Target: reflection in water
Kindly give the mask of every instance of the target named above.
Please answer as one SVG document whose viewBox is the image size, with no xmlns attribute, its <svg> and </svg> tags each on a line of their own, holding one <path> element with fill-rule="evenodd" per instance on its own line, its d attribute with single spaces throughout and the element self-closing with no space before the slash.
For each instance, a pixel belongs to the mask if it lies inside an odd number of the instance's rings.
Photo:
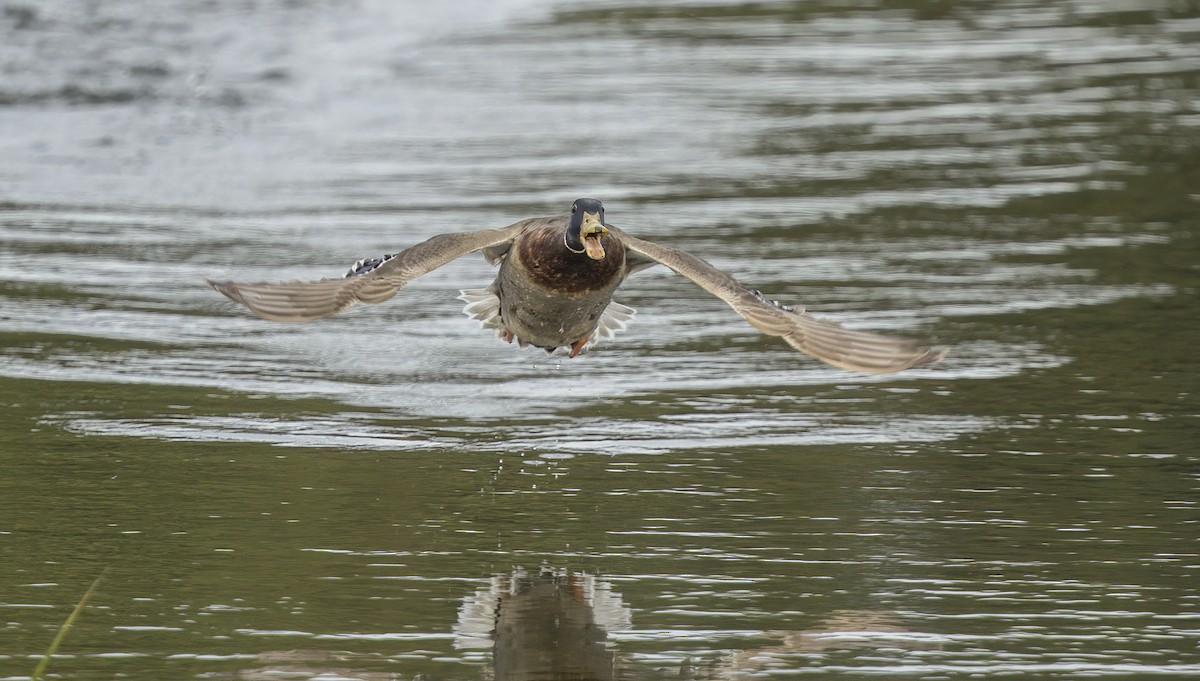
<svg viewBox="0 0 1200 681">
<path fill-rule="evenodd" d="M 621 649 L 638 641 L 665 637 L 684 638 L 686 633 L 635 629 L 631 610 L 606 579 L 586 572 L 543 566 L 534 572 L 518 566 L 508 573 L 493 575 L 485 585 L 463 598 L 453 630 L 453 648 L 464 652 L 487 651 L 482 670 L 458 676 L 493 681 L 602 681 L 672 679 L 724 681 L 766 671 L 794 655 L 819 655 L 835 651 L 869 653 L 880 659 L 906 651 L 940 649 L 945 641 L 943 636 L 915 633 L 906 628 L 896 612 L 857 610 L 835 611 L 810 629 L 748 633 L 772 643 L 756 645 L 705 660 L 687 658 L 672 666 L 658 665 L 657 671 L 635 665 L 637 655 Z M 374 660 L 355 653 L 297 649 L 265 652 L 253 656 L 258 665 L 226 677 L 254 681 L 283 678 L 379 680 L 407 678 L 367 669 Z"/>
<path fill-rule="evenodd" d="M 492 577 L 489 584 L 464 600 L 455 629 L 457 648 L 489 648 L 493 650 L 494 678 L 498 681 L 524 681 L 534 679 L 585 679 L 608 680 L 616 678 L 615 658 L 608 639 L 609 632 L 630 627 L 630 611 L 605 581 L 593 575 L 568 570 L 544 568 L 531 572 L 516 567 L 511 573 Z"/>
<path fill-rule="evenodd" d="M 819 654 L 826 651 L 872 651 L 876 656 L 901 653 L 908 650 L 935 649 L 942 647 L 941 636 L 915 634 L 903 626 L 898 615 L 892 612 L 848 610 L 834 612 L 820 625 L 808 630 L 769 632 L 770 637 L 780 639 L 777 644 L 741 650 L 731 654 L 714 676 L 721 679 L 738 678 L 742 675 L 764 670 L 791 656 L 799 654 Z"/>
<path fill-rule="evenodd" d="M 544 567 L 531 573 L 520 566 L 508 574 L 499 574 L 463 601 L 455 629 L 455 648 L 492 650 L 491 670 L 496 681 L 573 680 L 577 679 L 606 680 L 646 676 L 627 672 L 629 655 L 621 651 L 614 638 L 631 642 L 662 633 L 636 630 L 633 625 L 630 610 L 606 580 L 593 574 Z M 778 642 L 750 647 L 698 665 L 687 658 L 676 668 L 660 669 L 661 678 L 727 679 L 765 669 L 788 655 L 838 650 L 904 650 L 941 648 L 941 636 L 915 634 L 904 627 L 897 613 L 858 610 L 834 612 L 812 629 L 764 632 L 761 636 Z"/>
<path fill-rule="evenodd" d="M 253 681 L 277 681 L 281 679 L 303 679 L 315 681 L 395 681 L 408 676 L 399 676 L 393 672 L 373 671 L 356 667 L 362 656 L 347 652 L 330 652 L 314 650 L 287 650 L 261 653 L 254 656 L 252 661 L 262 666 L 250 666 L 233 674 L 214 674 L 209 677 L 220 680 Z"/>
</svg>

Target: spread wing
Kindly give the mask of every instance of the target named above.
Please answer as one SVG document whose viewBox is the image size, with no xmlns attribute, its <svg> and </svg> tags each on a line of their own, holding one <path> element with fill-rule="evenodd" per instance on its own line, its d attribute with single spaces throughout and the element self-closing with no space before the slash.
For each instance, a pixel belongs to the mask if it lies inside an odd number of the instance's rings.
<svg viewBox="0 0 1200 681">
<path fill-rule="evenodd" d="M 630 270 L 648 266 L 647 259 L 663 264 L 725 302 L 757 329 L 767 335 L 782 337 L 791 346 L 831 365 L 855 371 L 880 374 L 897 372 L 912 367 L 933 364 L 941 360 L 946 352 L 945 348 L 924 346 L 913 340 L 848 329 L 835 322 L 814 317 L 801 308 L 792 308 L 764 298 L 760 292 L 747 288 L 732 277 L 704 260 L 687 252 L 638 239 L 615 229 L 630 252 Z"/>
<path fill-rule="evenodd" d="M 307 321 L 333 315 L 359 302 L 378 303 L 388 300 L 412 280 L 464 255 L 485 249 L 498 249 L 509 245 L 533 221 L 525 220 L 500 229 L 444 234 L 438 235 L 393 255 L 361 261 L 343 278 L 274 283 L 266 282 L 246 283 L 206 280 L 209 285 L 231 299 L 244 305 L 257 315 L 270 320 L 292 322 Z"/>
</svg>

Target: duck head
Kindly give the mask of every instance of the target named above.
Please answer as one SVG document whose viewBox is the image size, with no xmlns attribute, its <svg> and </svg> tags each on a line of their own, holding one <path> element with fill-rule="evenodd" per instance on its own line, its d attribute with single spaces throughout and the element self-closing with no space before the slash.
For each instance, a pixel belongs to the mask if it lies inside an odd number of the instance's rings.
<svg viewBox="0 0 1200 681">
<path fill-rule="evenodd" d="M 573 203 L 570 222 L 565 237 L 566 247 L 574 253 L 586 253 L 592 260 L 602 260 L 605 256 L 605 252 L 601 242 L 601 236 L 608 233 L 608 229 L 604 225 L 604 207 L 599 200 L 587 198 L 580 198 Z"/>
</svg>

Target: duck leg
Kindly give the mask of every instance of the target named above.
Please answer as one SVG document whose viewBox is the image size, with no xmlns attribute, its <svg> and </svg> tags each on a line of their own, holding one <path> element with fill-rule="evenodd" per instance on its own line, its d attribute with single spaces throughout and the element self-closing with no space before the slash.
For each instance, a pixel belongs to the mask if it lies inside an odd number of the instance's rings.
<svg viewBox="0 0 1200 681">
<path fill-rule="evenodd" d="M 504 328 L 502 337 L 504 341 L 508 343 L 512 343 L 514 339 L 514 335 L 513 332 Z"/>
<path fill-rule="evenodd" d="M 589 339 L 589 335 L 584 337 L 572 345 L 569 355 L 570 358 L 574 358 L 581 353 Z"/>
</svg>

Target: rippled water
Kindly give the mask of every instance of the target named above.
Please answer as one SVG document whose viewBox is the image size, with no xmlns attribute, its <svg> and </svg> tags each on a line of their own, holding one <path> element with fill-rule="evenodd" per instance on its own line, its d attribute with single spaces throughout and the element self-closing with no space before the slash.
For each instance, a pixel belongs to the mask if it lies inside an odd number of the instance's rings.
<svg viewBox="0 0 1200 681">
<path fill-rule="evenodd" d="M 261 3 L 123 2 L 6 4 L 0 10 L 0 645 L 0 679 L 27 678 L 88 586 L 104 575 L 47 669 L 59 678 L 364 679 L 733 678 L 819 676 L 890 678 L 1193 678 L 1200 674 L 1200 523 L 1197 276 L 1200 272 L 1200 15 L 1192 3 L 1162 2 L 609 2 Z M 394 301 L 309 325 L 276 325 L 249 316 L 204 286 L 203 276 L 278 280 L 340 275 L 350 263 L 450 230 L 492 227 L 565 210 L 576 196 L 598 196 L 622 229 L 699 253 L 769 295 L 859 327 L 934 338 L 953 349 L 940 366 L 879 378 L 827 368 L 754 331 L 722 304 L 661 267 L 634 276 L 618 299 L 640 311 L 628 332 L 577 360 L 504 345 L 459 313 L 458 289 L 486 285 L 493 271 L 469 256 L 415 282 Z"/>
</svg>

